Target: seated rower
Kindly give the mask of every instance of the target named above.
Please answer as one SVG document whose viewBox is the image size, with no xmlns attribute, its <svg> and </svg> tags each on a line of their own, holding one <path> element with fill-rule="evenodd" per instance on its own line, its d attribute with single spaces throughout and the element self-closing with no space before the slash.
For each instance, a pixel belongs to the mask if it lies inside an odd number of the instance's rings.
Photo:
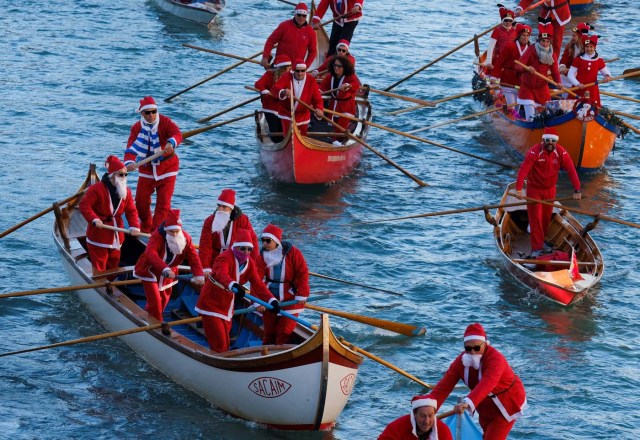
<svg viewBox="0 0 640 440">
<path fill-rule="evenodd" d="M 254 85 L 260 91 L 261 95 L 262 110 L 269 127 L 269 133 L 282 132 L 282 127 L 278 113 L 280 105 L 279 99 L 270 94 L 270 90 L 277 81 L 281 78 L 283 74 L 288 73 L 291 69 L 291 60 L 287 55 L 283 54 L 277 56 L 273 64 L 274 70 L 268 70 L 263 74 L 261 78 L 256 81 Z M 278 142 L 283 139 L 278 140 L 274 138 L 274 142 Z"/>
<path fill-rule="evenodd" d="M 605 83 L 610 80 L 611 76 L 610 72 L 603 59 L 599 57 L 595 49 L 598 41 L 598 35 L 584 35 L 581 37 L 584 47 L 584 52 L 578 57 L 574 59 L 571 67 L 567 75 L 569 82 L 574 86 L 581 87 L 575 93 L 581 97 L 585 97 L 589 92 L 589 100 L 593 101 L 597 107 L 601 107 L 599 89 L 597 84 L 587 88 L 583 87 L 586 84 L 597 82 L 598 73 L 601 73 L 605 78 L 601 81 Z"/>
<path fill-rule="evenodd" d="M 328 66 L 329 62 L 333 59 L 334 56 L 343 56 L 348 58 L 351 62 L 355 70 L 356 61 L 354 56 L 350 52 L 349 42 L 346 40 L 340 40 L 336 48 L 336 54 L 327 56 L 322 64 L 316 69 L 308 73 L 313 77 L 318 79 L 319 82 L 321 82 L 329 71 Z"/>
<path fill-rule="evenodd" d="M 581 36 L 589 33 L 589 32 L 595 28 L 588 23 L 584 22 L 585 23 L 578 23 L 572 30 L 572 35 L 565 47 L 559 60 L 559 69 L 562 81 L 562 85 L 566 88 L 570 88 L 572 85 L 566 77 L 568 71 L 572 64 L 574 59 L 584 52 L 584 48 Z"/>
<path fill-rule="evenodd" d="M 531 44 L 529 40 L 531 32 L 531 27 L 518 23 L 515 28 L 516 34 L 516 39 L 507 46 L 498 58 L 494 64 L 493 73 L 500 81 L 500 88 L 505 98 L 508 105 L 516 103 L 518 93 L 517 88 L 520 84 L 520 78 L 521 74 L 516 69 L 514 61 L 520 59 Z"/>
</svg>

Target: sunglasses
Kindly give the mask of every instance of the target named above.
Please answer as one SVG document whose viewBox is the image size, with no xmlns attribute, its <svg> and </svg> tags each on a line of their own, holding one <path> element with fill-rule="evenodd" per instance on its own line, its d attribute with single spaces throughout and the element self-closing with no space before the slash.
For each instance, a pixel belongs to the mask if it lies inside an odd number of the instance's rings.
<svg viewBox="0 0 640 440">
<path fill-rule="evenodd" d="M 557 143 L 557 140 L 553 139 L 545 139 L 545 142 L 550 143 Z"/>
<path fill-rule="evenodd" d="M 338 53 L 339 52 L 347 53 L 349 51 L 345 49 L 337 49 Z"/>
<path fill-rule="evenodd" d="M 477 352 L 480 351 L 484 343 L 479 345 L 473 346 L 466 346 L 465 344 L 464 348 L 465 352 L 469 352 L 473 351 Z"/>
<path fill-rule="evenodd" d="M 271 238 L 261 238 L 261 242 L 269 244 L 273 241 L 272 240 Z"/>
<path fill-rule="evenodd" d="M 306 72 L 306 69 L 295 69 L 295 72 L 302 73 Z"/>
<path fill-rule="evenodd" d="M 334 64 L 334 67 L 339 68 L 343 68 L 343 65 L 339 64 Z"/>
<path fill-rule="evenodd" d="M 143 114 L 146 115 L 156 114 L 157 113 L 157 109 L 153 109 L 155 110 L 147 110 L 143 111 Z"/>
<path fill-rule="evenodd" d="M 296 14 L 297 17 L 307 17 L 307 15 L 305 14 Z"/>
<path fill-rule="evenodd" d="M 117 176 L 120 177 L 127 177 L 128 173 L 118 173 Z"/>
<path fill-rule="evenodd" d="M 251 247 L 247 247 L 243 246 L 241 247 L 237 247 L 237 249 L 243 252 L 250 252 L 254 249 Z"/>
</svg>

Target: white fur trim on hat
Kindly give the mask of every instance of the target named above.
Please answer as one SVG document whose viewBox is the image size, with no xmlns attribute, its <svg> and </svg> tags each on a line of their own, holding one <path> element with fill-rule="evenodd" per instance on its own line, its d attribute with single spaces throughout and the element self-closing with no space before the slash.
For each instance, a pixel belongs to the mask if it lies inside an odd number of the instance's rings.
<svg viewBox="0 0 640 440">
<path fill-rule="evenodd" d="M 307 69 L 307 65 L 304 63 L 298 63 L 295 65 L 295 69 L 305 69 L 305 70 Z"/>
<path fill-rule="evenodd" d="M 293 11 L 295 14 L 299 14 L 307 16 L 308 14 L 308 10 L 302 9 L 297 9 Z"/>
<path fill-rule="evenodd" d="M 232 248 L 239 247 L 251 247 L 253 250 L 254 244 L 251 242 L 235 242 L 234 244 L 233 242 Z"/>
<path fill-rule="evenodd" d="M 274 235 L 270 233 L 264 233 L 264 231 L 261 235 L 261 238 L 270 238 L 275 241 L 278 245 L 281 245 L 281 243 L 279 239 Z"/>
<path fill-rule="evenodd" d="M 217 205 L 221 205 L 226 206 L 232 209 L 234 209 L 234 205 L 231 204 L 226 202 L 219 199 L 218 199 L 216 203 Z"/>
<path fill-rule="evenodd" d="M 421 399 L 417 399 L 412 402 L 412 410 L 415 410 L 421 407 L 428 406 L 430 406 L 437 409 L 437 404 L 438 406 L 437 400 L 429 398 L 423 398 Z"/>
<path fill-rule="evenodd" d="M 484 342 L 486 342 L 486 338 L 484 336 L 478 335 L 471 335 L 464 337 L 464 342 L 471 340 L 480 340 Z"/>
<path fill-rule="evenodd" d="M 168 226 L 165 226 L 164 229 L 165 231 L 176 230 L 180 230 L 183 228 L 179 225 L 172 225 Z"/>
<path fill-rule="evenodd" d="M 140 107 L 138 111 L 141 112 L 148 109 L 156 109 L 158 108 L 157 105 L 153 104 L 148 104 L 141 107 Z"/>
<path fill-rule="evenodd" d="M 543 141 L 545 139 L 549 139 L 558 141 L 560 136 L 553 134 L 546 133 L 548 134 L 543 134 L 542 137 Z"/>
</svg>

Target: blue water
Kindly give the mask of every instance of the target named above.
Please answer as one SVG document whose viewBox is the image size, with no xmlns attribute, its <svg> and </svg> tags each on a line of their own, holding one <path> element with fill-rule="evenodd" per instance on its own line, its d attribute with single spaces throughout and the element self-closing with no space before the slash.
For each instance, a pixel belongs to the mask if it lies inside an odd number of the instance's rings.
<svg viewBox="0 0 640 440">
<path fill-rule="evenodd" d="M 197 136 L 184 143 L 179 152 L 182 165 L 173 202 L 182 212 L 185 228 L 197 238 L 203 220 L 212 210 L 221 187 L 236 188 L 238 203 L 259 231 L 270 221 L 284 227 L 286 237 L 302 248 L 312 271 L 400 291 L 403 297 L 312 279 L 312 290 L 341 293 L 322 305 L 392 320 L 428 326 L 427 336 L 410 339 L 335 318 L 335 332 L 430 383 L 436 383 L 461 348 L 461 335 L 468 322 L 482 321 L 494 346 L 503 352 L 526 385 L 530 407 L 528 416 L 517 422 L 510 439 L 638 438 L 639 357 L 633 346 L 637 341 L 640 230 L 603 220 L 592 234 L 604 254 L 606 269 L 600 284 L 580 303 L 568 309 L 552 304 L 518 283 L 504 270 L 482 212 L 351 227 L 353 222 L 496 203 L 516 172 L 372 128 L 368 142 L 431 185 L 423 189 L 369 152 L 352 175 L 329 187 L 311 188 L 286 186 L 272 182 L 260 164 L 250 118 Z M 1 231 L 77 191 L 91 161 L 100 165 L 108 154 L 122 154 L 140 97 L 155 95 L 161 110 L 186 130 L 197 128 L 196 120 L 253 97 L 243 86 L 252 84 L 261 72 L 260 66 L 246 65 L 184 94 L 169 105 L 161 101 L 236 61 L 180 47 L 183 42 L 247 56 L 258 51 L 272 29 L 289 15 L 290 7 L 278 1 L 230 0 L 212 31 L 164 14 L 151 1 L 105 1 L 47 2 L 0 2 L 1 148 L 4 160 L 0 170 Z M 411 397 L 426 390 L 369 359 L 362 366 L 353 395 L 332 433 L 283 434 L 228 417 L 151 368 L 119 340 L 104 341 L 0 359 L 0 437 L 19 439 L 87 438 L 362 439 L 376 438 L 387 423 L 408 411 Z M 380 90 L 498 21 L 493 1 L 420 2 L 400 0 L 393 2 L 366 2 L 366 16 L 356 30 L 352 46 L 362 81 Z M 0 352 L 64 341 L 105 331 L 69 293 L 0 300 Z M 51 213 L 0 240 L 0 277 L 3 293 L 69 284 L 51 238 Z M 619 142 L 605 169 L 582 177 L 585 198 L 581 208 L 640 223 L 640 146 L 636 134 Z M 599 48 L 604 58 L 622 57 L 610 66 L 614 75 L 640 66 L 636 31 L 640 15 L 634 1 L 599 1 L 595 11 L 580 19 L 593 23 L 602 38 Z M 470 90 L 472 46 L 468 46 L 402 84 L 395 92 L 425 99 L 436 99 Z M 423 135 L 452 147 L 495 160 L 518 163 L 486 121 L 471 119 Z M 373 95 L 375 122 L 406 131 L 482 110 L 468 97 L 438 107 L 392 117 L 385 113 L 413 104 Z M 640 99 L 638 81 L 624 80 L 605 85 L 607 91 Z M 640 116 L 640 105 L 604 96 L 605 105 Z M 560 178 L 559 194 L 570 192 L 567 177 Z M 252 106 L 223 116 L 220 120 L 254 111 Z M 318 320 L 311 311 L 304 318 Z"/>
</svg>

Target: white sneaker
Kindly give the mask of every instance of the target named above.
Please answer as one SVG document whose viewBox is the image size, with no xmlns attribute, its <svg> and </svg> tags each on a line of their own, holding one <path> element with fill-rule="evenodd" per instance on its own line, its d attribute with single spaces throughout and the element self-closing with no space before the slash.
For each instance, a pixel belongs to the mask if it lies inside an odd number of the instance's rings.
<svg viewBox="0 0 640 440">
<path fill-rule="evenodd" d="M 337 140 L 336 140 L 332 142 L 332 145 L 336 147 L 340 147 L 344 146 L 343 143 Z"/>
</svg>

